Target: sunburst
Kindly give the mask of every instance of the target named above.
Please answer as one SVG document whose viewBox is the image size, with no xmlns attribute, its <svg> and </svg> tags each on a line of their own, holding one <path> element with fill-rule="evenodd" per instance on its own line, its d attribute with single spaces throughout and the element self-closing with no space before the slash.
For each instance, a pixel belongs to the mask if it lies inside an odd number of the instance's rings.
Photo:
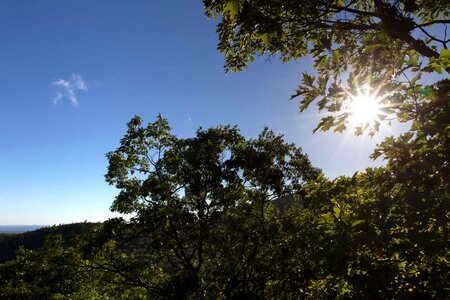
<svg viewBox="0 0 450 300">
<path fill-rule="evenodd" d="M 357 93 L 356 95 L 349 95 L 348 99 L 344 103 L 344 107 L 343 105 L 344 112 L 348 114 L 348 119 L 349 123 L 353 126 L 362 126 L 367 125 L 369 126 L 375 124 L 376 122 L 380 122 L 380 117 L 384 115 L 383 108 L 385 107 L 382 103 L 383 97 L 378 96 L 377 92 L 372 90 L 369 86 L 363 86 Z"/>
</svg>

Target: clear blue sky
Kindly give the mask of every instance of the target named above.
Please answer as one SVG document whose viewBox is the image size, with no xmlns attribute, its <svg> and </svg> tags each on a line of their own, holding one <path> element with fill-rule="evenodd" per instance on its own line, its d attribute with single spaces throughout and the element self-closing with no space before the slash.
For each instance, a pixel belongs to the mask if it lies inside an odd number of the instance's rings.
<svg viewBox="0 0 450 300">
<path fill-rule="evenodd" d="M 229 123 L 239 125 L 244 136 L 255 137 L 265 125 L 285 136 L 287 141 L 296 143 L 309 155 L 314 165 L 323 169 L 330 178 L 343 174 L 349 175 L 368 166 L 382 163 L 369 161 L 367 157 L 383 134 L 374 139 L 362 138 L 330 133 L 311 133 L 319 118 L 315 110 L 299 114 L 297 101 L 287 101 L 299 82 L 301 72 L 312 67 L 309 59 L 285 64 L 258 59 L 248 70 L 235 74 L 225 74 L 223 70 L 224 59 L 216 50 L 215 23 L 203 16 L 202 1 L 112 1 L 2 0 L 0 7 L 0 224 L 55 224 L 79 221 L 100 221 L 112 216 L 108 209 L 118 191 L 106 184 L 104 180 L 107 164 L 105 153 L 116 148 L 125 130 L 125 123 L 136 114 L 151 122 L 161 112 L 170 121 L 174 133 L 180 136 L 191 136 L 200 125 L 206 127 Z"/>
</svg>

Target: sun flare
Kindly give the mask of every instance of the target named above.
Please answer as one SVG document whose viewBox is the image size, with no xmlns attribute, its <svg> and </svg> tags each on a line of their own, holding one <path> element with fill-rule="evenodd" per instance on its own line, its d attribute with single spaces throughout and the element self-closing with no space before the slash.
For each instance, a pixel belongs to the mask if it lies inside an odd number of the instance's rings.
<svg viewBox="0 0 450 300">
<path fill-rule="evenodd" d="M 371 93 L 370 88 L 365 86 L 357 95 L 350 95 L 348 99 L 345 104 L 345 110 L 349 115 L 348 120 L 351 124 L 355 126 L 364 125 L 370 125 L 380 120 L 380 116 L 383 114 L 382 109 L 381 98 L 376 95 L 376 93 Z"/>
</svg>

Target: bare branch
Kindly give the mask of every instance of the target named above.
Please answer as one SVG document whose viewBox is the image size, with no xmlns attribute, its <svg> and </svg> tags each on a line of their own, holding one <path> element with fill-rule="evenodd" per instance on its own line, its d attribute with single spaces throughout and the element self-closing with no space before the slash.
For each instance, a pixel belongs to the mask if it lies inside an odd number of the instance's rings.
<svg viewBox="0 0 450 300">
<path fill-rule="evenodd" d="M 425 30 L 421 27 L 418 28 L 427 36 L 434 41 L 442 43 L 442 44 L 445 48 L 446 44 L 446 41 L 444 40 L 439 39 L 434 36 L 430 34 Z"/>
<path fill-rule="evenodd" d="M 417 25 L 413 28 L 419 28 L 426 27 L 430 25 L 439 24 L 450 24 L 450 20 L 436 20 L 434 21 L 421 24 L 415 24 Z"/>
</svg>

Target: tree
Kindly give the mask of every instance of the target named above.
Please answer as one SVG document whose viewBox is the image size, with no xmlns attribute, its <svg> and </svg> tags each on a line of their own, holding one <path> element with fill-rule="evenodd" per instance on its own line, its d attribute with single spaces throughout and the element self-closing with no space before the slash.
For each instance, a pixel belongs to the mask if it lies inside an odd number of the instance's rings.
<svg viewBox="0 0 450 300">
<path fill-rule="evenodd" d="M 311 282 L 307 288 L 309 297 L 318 299 L 343 297 L 361 299 L 445 299 L 450 291 L 449 236 L 450 225 L 448 217 L 450 198 L 448 185 L 442 182 L 431 186 L 424 182 L 419 174 L 405 165 L 400 173 L 389 166 L 383 168 L 369 169 L 352 177 L 339 177 L 332 181 L 322 178 L 303 187 L 306 202 L 311 205 L 310 209 L 317 216 L 311 220 L 316 230 L 316 238 L 307 259 L 315 264 Z M 404 173 L 411 173 L 416 181 L 405 180 Z"/>
<path fill-rule="evenodd" d="M 120 189 L 111 210 L 133 215 L 128 225 L 132 229 L 130 233 L 146 237 L 150 241 L 146 244 L 147 255 L 141 257 L 141 264 L 160 270 L 160 282 L 148 283 L 148 293 L 154 296 L 176 298 L 206 295 L 214 296 L 229 293 L 247 296 L 253 294 L 256 285 L 254 275 L 249 272 L 255 269 L 255 265 L 267 265 L 269 260 L 263 254 L 274 245 L 267 231 L 273 221 L 269 216 L 274 215 L 271 201 L 284 195 L 295 194 L 303 184 L 315 179 L 321 172 L 312 167 L 307 157 L 294 144 L 286 144 L 281 137 L 266 129 L 255 139 L 247 140 L 241 136 L 237 128 L 228 126 L 198 130 L 195 137 L 183 139 L 172 135 L 167 121 L 159 115 L 156 121 L 144 126 L 141 118 L 135 117 L 128 124 L 128 129 L 118 149 L 107 154 L 109 165 L 106 180 Z M 214 269 L 218 260 L 223 266 L 227 265 L 231 268 L 227 274 L 213 276 L 215 280 L 204 280 L 215 274 L 205 271 Z M 245 265 L 232 265 L 226 258 L 244 256 Z M 268 279 L 258 276 L 258 285 L 264 286 Z M 239 227 L 247 234 L 245 239 L 237 231 Z M 231 239 L 226 232 L 239 236 L 238 240 Z M 261 267 L 256 274 L 268 274 Z M 211 282 L 222 282 L 214 288 Z"/>
<path fill-rule="evenodd" d="M 389 123 L 393 117 L 402 122 L 411 121 L 411 130 L 397 137 L 389 137 L 377 147 L 371 157 L 382 157 L 387 160 L 386 167 L 366 170 L 351 178 L 341 177 L 331 181 L 323 177 L 304 186 L 302 192 L 309 211 L 317 216 L 310 218 L 313 229 L 303 226 L 303 231 L 317 234 L 306 260 L 298 259 L 292 263 L 303 267 L 305 261 L 310 263 L 311 280 L 304 289 L 306 298 L 445 298 L 449 292 L 448 277 L 450 273 L 449 259 L 450 201 L 449 159 L 450 149 L 450 80 L 445 77 L 450 71 L 447 30 L 450 7 L 446 1 L 404 1 L 400 0 L 346 1 L 287 1 L 204 0 L 205 10 L 208 17 L 223 16 L 217 28 L 219 36 L 219 49 L 226 58 L 225 70 L 240 71 L 258 55 L 278 56 L 284 61 L 312 55 L 317 75 L 303 74 L 302 83 L 292 98 L 300 97 L 300 111 L 304 110 L 317 100 L 318 109 L 330 112 L 319 123 L 316 129 L 342 131 L 349 126 L 348 118 L 355 112 L 348 108 L 357 94 L 379 99 L 381 110 L 373 123 L 361 122 L 355 129 L 355 134 L 362 134 L 367 127 L 373 135 L 384 121 Z M 297 214 L 302 219 L 309 214 Z"/>
<path fill-rule="evenodd" d="M 49 236 L 44 245 L 38 250 L 27 250 L 20 248 L 15 259 L 6 262 L 0 266 L 0 280 L 1 284 L 0 295 L 1 299 L 64 299 L 69 296 L 73 299 L 97 299 L 101 297 L 94 292 L 95 278 L 84 269 L 85 264 L 79 252 L 73 247 L 64 243 L 61 235 Z"/>
<path fill-rule="evenodd" d="M 48 235 L 42 247 L 32 250 L 27 250 L 22 247 L 17 251 L 15 259 L 9 260 L 0 265 L 0 299 L 145 299 L 147 294 L 147 286 L 143 285 L 142 277 L 146 279 L 151 276 L 153 281 L 157 280 L 156 271 L 152 273 L 150 267 L 145 268 L 145 272 L 139 272 L 144 269 L 131 262 L 134 254 L 129 248 L 126 252 L 121 252 L 114 240 L 110 238 L 99 246 L 98 240 L 104 230 L 93 232 L 88 236 L 80 234 L 64 240 L 62 234 Z M 109 222 L 102 226 L 107 228 Z"/>
<path fill-rule="evenodd" d="M 421 117 L 420 110 L 422 105 L 444 101 L 448 106 L 448 92 L 443 94 L 439 90 L 449 90 L 449 80 L 435 80 L 431 84 L 421 79 L 432 71 L 439 74 L 450 71 L 450 52 L 447 48 L 450 39 L 447 35 L 450 7 L 446 0 L 388 0 L 358 1 L 338 0 L 327 1 L 221 0 L 204 0 L 206 16 L 215 18 L 222 14 L 222 18 L 217 27 L 219 38 L 218 50 L 226 57 L 225 70 L 240 71 L 258 55 L 277 56 L 284 62 L 310 55 L 314 57 L 314 66 L 318 76 L 303 74 L 302 84 L 291 98 L 301 97 L 300 110 L 306 110 L 314 100 L 320 110 L 327 110 L 330 114 L 322 118 L 316 129 L 342 131 L 348 127 L 348 118 L 353 112 L 348 107 L 352 97 L 367 88 L 371 93 L 380 98 L 381 109 L 376 120 L 370 124 L 363 122 L 354 128 L 359 135 L 369 126 L 371 135 L 375 133 L 383 121 L 389 122 L 394 115 L 401 121 L 419 121 Z M 432 98 L 440 93 L 439 99 Z"/>
</svg>

